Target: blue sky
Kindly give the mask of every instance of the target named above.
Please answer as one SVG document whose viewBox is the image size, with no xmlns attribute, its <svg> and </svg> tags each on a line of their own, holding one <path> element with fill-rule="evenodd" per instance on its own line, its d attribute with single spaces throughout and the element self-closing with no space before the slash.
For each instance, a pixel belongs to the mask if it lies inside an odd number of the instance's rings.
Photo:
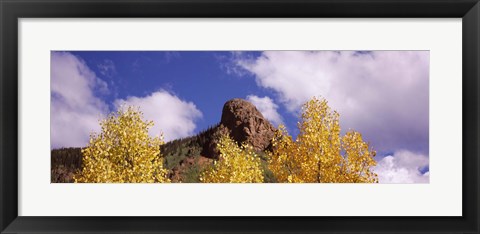
<svg viewBox="0 0 480 234">
<path fill-rule="evenodd" d="M 378 151 L 378 171 L 384 174 L 383 182 L 412 183 L 429 182 L 428 137 L 429 51 L 254 51 L 242 52 L 220 51 L 117 51 L 52 51 L 51 65 L 52 95 L 52 148 L 87 145 L 89 132 L 98 131 L 98 120 L 123 104 L 140 106 L 146 118 L 156 123 L 152 136 L 162 130 L 166 140 L 192 135 L 219 122 L 223 105 L 228 99 L 241 98 L 249 100 L 275 125 L 283 123 L 294 137 L 298 132 L 296 127 L 301 104 L 313 96 L 326 98 L 332 108 L 340 113 L 342 132 L 353 129 L 362 133 L 364 138 Z"/>
<path fill-rule="evenodd" d="M 113 110 L 112 102 L 119 98 L 124 99 L 130 96 L 145 96 L 159 90 L 168 91 L 181 99 L 194 102 L 196 106 L 203 114 L 203 118 L 199 118 L 196 122 L 195 133 L 219 122 L 222 108 L 225 101 L 230 99 L 239 97 L 244 98 L 248 95 L 253 93 L 264 96 L 273 94 L 267 90 L 257 86 L 251 74 L 246 74 L 247 77 L 240 77 L 227 73 L 220 65 L 220 60 L 224 57 L 229 56 L 229 52 L 202 53 L 194 52 L 85 52 L 71 52 L 76 56 L 83 59 L 87 65 L 103 80 L 107 82 L 109 86 L 113 87 L 113 92 L 103 97 Z M 108 73 L 104 69 L 109 69 Z"/>
</svg>

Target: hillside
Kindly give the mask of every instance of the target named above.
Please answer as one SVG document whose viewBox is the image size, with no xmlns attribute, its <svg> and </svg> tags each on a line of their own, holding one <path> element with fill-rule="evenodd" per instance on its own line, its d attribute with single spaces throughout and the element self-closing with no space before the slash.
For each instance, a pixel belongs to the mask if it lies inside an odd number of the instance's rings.
<svg viewBox="0 0 480 234">
<path fill-rule="evenodd" d="M 247 101 L 242 99 L 233 99 L 225 102 L 221 115 L 221 119 L 219 123 L 201 132 L 194 136 L 174 140 L 166 143 L 160 147 L 161 154 L 164 158 L 164 165 L 169 171 L 169 176 L 172 182 L 194 183 L 199 182 L 199 175 L 204 168 L 212 165 L 214 160 L 218 160 L 219 156 L 216 146 L 220 135 L 227 132 L 234 140 L 240 144 L 244 142 L 250 145 L 263 157 L 265 150 L 271 150 L 271 139 L 273 138 L 275 129 L 271 123 L 266 119 L 263 116 L 254 105 Z M 77 171 L 81 169 L 82 163 L 81 148 L 64 148 L 51 150 L 51 183 L 69 183 L 73 182 L 73 176 Z M 266 159 L 262 157 L 265 170 L 265 182 L 274 182 L 273 176 L 266 166 Z"/>
</svg>

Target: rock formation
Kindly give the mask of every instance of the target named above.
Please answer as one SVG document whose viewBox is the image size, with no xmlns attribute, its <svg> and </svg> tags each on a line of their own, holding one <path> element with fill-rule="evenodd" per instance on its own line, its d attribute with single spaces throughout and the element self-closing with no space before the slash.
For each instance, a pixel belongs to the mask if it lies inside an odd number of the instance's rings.
<svg viewBox="0 0 480 234">
<path fill-rule="evenodd" d="M 240 143 L 245 142 L 253 147 L 257 151 L 265 151 L 270 145 L 275 132 L 274 126 L 266 119 L 262 115 L 253 104 L 245 100 L 237 98 L 227 101 L 224 105 L 220 124 L 230 130 L 230 136 L 236 141 Z"/>
<path fill-rule="evenodd" d="M 213 128 L 200 134 L 203 138 L 207 139 L 203 145 L 202 155 L 211 158 L 218 158 L 219 152 L 216 146 L 221 135 L 228 134 L 237 142 L 241 144 L 245 142 L 253 147 L 257 151 L 263 151 L 270 149 L 273 136 L 276 129 L 274 127 L 268 120 L 264 118 L 260 111 L 251 103 L 243 99 L 236 98 L 226 102 L 223 107 L 220 123 Z"/>
</svg>

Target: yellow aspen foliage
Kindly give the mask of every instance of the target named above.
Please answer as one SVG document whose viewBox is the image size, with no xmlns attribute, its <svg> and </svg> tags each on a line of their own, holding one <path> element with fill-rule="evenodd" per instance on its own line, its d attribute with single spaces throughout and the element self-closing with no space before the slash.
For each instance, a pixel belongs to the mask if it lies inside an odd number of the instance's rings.
<svg viewBox="0 0 480 234">
<path fill-rule="evenodd" d="M 217 147 L 220 152 L 219 160 L 215 161 L 213 166 L 205 170 L 200 176 L 200 181 L 206 183 L 262 183 L 264 180 L 264 172 L 261 165 L 261 159 L 254 151 L 252 147 L 246 144 L 240 146 L 232 139 L 227 134 L 223 134 L 220 138 Z"/>
<path fill-rule="evenodd" d="M 300 132 L 295 141 L 289 136 L 284 126 L 280 126 L 272 142 L 273 148 L 273 152 L 267 152 L 269 160 L 269 168 L 275 176 L 278 182 L 285 183 L 373 183 L 378 182 L 377 175 L 371 171 L 371 167 L 375 166 L 376 162 L 373 158 L 376 153 L 370 149 L 368 144 L 363 141 L 360 133 L 352 131 L 342 137 L 340 136 L 339 115 L 337 112 L 331 110 L 326 100 L 321 100 L 313 98 L 302 106 L 302 111 L 301 120 L 298 125 Z"/>
<path fill-rule="evenodd" d="M 121 108 L 115 113 L 110 114 L 106 119 L 100 121 L 101 129 L 101 134 L 91 134 L 88 146 L 82 150 L 83 163 L 83 167 L 80 173 L 74 177 L 75 182 L 88 183 L 140 183 L 169 182 L 167 175 L 167 170 L 163 168 L 163 159 L 160 154 L 160 147 L 163 143 L 162 137 L 156 137 L 153 138 L 148 135 L 148 129 L 154 125 L 152 121 L 147 122 L 142 120 L 143 115 L 137 108 L 131 107 L 125 108 Z"/>
<path fill-rule="evenodd" d="M 369 150 L 369 145 L 363 141 L 360 133 L 353 131 L 349 131 L 342 139 L 342 148 L 345 152 L 344 158 L 346 159 L 341 165 L 339 182 L 356 183 L 378 183 L 378 175 L 369 169 L 377 164 L 373 158 L 377 152 Z"/>
</svg>

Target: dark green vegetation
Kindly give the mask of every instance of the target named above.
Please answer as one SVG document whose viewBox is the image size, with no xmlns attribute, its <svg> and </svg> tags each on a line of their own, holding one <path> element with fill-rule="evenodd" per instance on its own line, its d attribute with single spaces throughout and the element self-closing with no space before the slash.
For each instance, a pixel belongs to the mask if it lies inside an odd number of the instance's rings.
<svg viewBox="0 0 480 234">
<path fill-rule="evenodd" d="M 74 182 L 73 176 L 82 166 L 82 161 L 81 148 L 64 148 L 60 149 L 56 149 L 51 151 L 51 183 L 67 183 Z"/>
<path fill-rule="evenodd" d="M 214 157 L 208 151 L 208 144 L 213 141 L 213 134 L 218 126 L 218 125 L 209 128 L 205 130 L 194 136 L 174 140 L 167 143 L 161 146 L 161 153 L 165 160 L 165 165 L 168 170 L 171 170 L 187 157 L 195 157 L 200 155 L 211 158 Z"/>
</svg>

